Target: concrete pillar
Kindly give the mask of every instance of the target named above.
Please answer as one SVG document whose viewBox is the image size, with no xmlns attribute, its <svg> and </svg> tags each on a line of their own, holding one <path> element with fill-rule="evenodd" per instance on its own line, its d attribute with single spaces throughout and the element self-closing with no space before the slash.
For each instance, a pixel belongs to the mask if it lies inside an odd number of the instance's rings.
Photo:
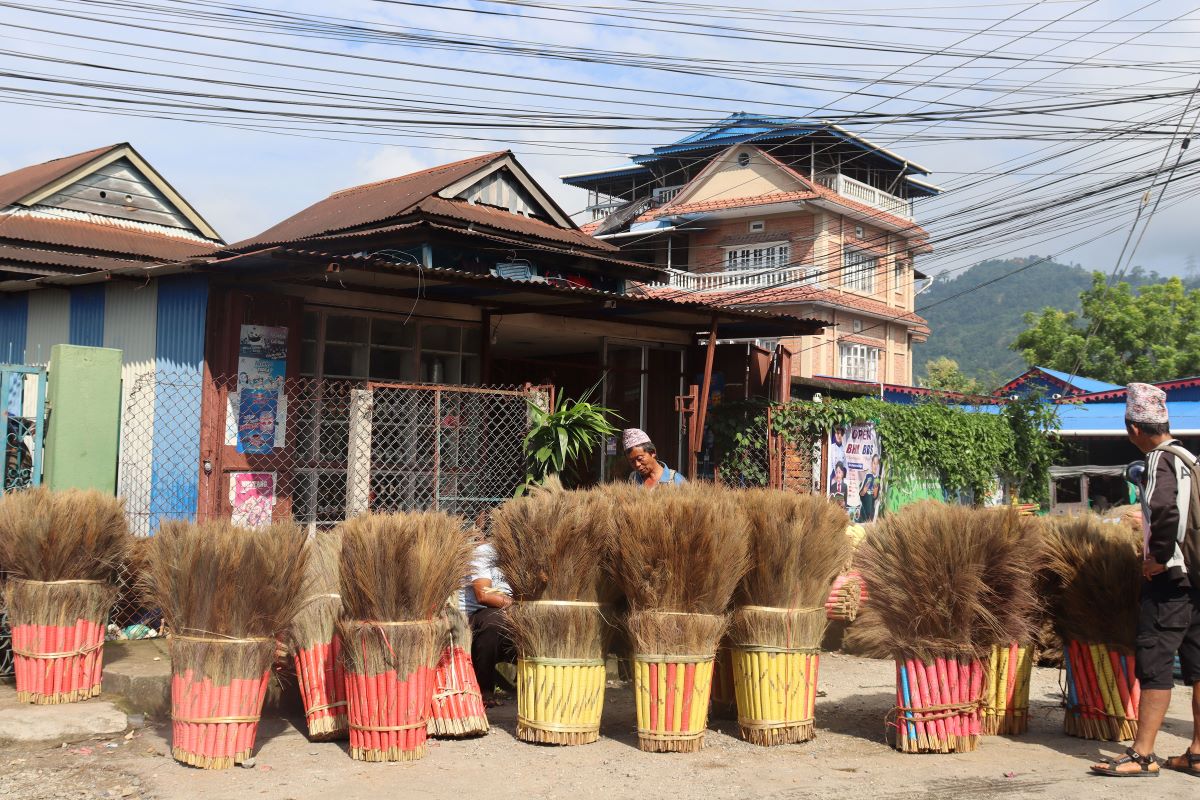
<svg viewBox="0 0 1200 800">
<path fill-rule="evenodd" d="M 50 489 L 91 488 L 116 494 L 120 416 L 122 351 L 117 349 L 56 344 L 51 351 L 47 397 L 48 419 L 45 445 L 44 482 Z"/>
<path fill-rule="evenodd" d="M 371 390 L 356 390 L 351 390 L 351 400 L 348 441 L 346 517 L 350 518 L 365 513 L 369 510 L 370 500 L 373 397 Z"/>
</svg>

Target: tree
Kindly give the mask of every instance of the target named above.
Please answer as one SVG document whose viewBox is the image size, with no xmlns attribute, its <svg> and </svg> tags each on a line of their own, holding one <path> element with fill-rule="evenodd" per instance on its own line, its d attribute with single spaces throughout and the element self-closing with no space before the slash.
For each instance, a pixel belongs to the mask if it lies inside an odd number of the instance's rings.
<svg viewBox="0 0 1200 800">
<path fill-rule="evenodd" d="M 930 389 L 968 394 L 978 393 L 980 389 L 978 383 L 975 379 L 964 374 L 955 360 L 948 357 L 944 356 L 926 361 L 925 368 L 926 377 L 922 381 L 923 386 Z"/>
<path fill-rule="evenodd" d="M 1093 273 L 1091 286 L 1080 294 L 1082 311 L 1078 313 L 1049 308 L 1025 314 L 1026 329 L 1018 335 L 1012 345 L 1030 366 L 1042 366 L 1123 385 L 1132 381 L 1154 382 L 1200 373 L 1200 290 L 1187 290 L 1178 277 L 1134 289 L 1125 281 L 1109 288 L 1104 274 Z"/>
</svg>

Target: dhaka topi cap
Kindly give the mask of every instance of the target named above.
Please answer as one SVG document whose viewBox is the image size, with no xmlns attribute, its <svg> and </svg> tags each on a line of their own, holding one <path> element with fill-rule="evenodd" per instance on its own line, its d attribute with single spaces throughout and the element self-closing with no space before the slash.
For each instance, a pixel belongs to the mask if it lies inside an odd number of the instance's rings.
<svg viewBox="0 0 1200 800">
<path fill-rule="evenodd" d="M 622 445 L 623 451 L 627 452 L 634 447 L 642 446 L 650 443 L 651 439 L 644 431 L 634 428 L 622 430 Z"/>
<path fill-rule="evenodd" d="M 1126 420 L 1135 423 L 1168 423 L 1168 415 L 1165 392 L 1158 387 L 1143 383 L 1132 383 L 1127 386 Z"/>
</svg>

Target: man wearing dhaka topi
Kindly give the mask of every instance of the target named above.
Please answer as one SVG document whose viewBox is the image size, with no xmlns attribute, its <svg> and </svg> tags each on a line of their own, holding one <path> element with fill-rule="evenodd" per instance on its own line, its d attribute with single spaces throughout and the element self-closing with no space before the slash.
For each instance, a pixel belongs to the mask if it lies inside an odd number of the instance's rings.
<svg viewBox="0 0 1200 800">
<path fill-rule="evenodd" d="M 647 489 L 652 489 L 661 484 L 683 484 L 687 481 L 676 471 L 657 458 L 657 450 L 647 434 L 641 430 L 632 428 L 622 431 L 622 444 L 624 453 L 632 469 L 628 480 Z"/>
<path fill-rule="evenodd" d="M 1128 386 L 1125 422 L 1128 439 L 1146 455 L 1142 499 L 1143 533 L 1143 578 L 1136 643 L 1136 669 L 1141 688 L 1138 729 L 1133 743 L 1119 759 L 1106 758 L 1091 767 L 1094 772 L 1112 777 L 1157 777 L 1162 767 L 1200 777 L 1200 582 L 1188 576 L 1193 567 L 1184 556 L 1189 547 L 1189 513 L 1192 500 L 1192 469 L 1196 459 L 1170 434 L 1165 392 L 1149 384 L 1133 383 Z M 1184 682 L 1192 686 L 1193 738 L 1184 754 L 1161 760 L 1154 753 L 1155 741 L 1169 707 L 1173 685 L 1174 660 L 1179 653 Z"/>
</svg>

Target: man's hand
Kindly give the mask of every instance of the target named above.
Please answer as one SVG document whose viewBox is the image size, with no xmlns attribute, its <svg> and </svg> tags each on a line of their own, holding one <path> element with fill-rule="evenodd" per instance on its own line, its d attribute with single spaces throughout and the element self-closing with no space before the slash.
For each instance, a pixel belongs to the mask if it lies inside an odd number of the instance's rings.
<svg viewBox="0 0 1200 800">
<path fill-rule="evenodd" d="M 1149 580 L 1153 577 L 1166 571 L 1166 566 L 1152 559 L 1147 558 L 1143 562 L 1143 575 L 1146 580 Z"/>
</svg>

